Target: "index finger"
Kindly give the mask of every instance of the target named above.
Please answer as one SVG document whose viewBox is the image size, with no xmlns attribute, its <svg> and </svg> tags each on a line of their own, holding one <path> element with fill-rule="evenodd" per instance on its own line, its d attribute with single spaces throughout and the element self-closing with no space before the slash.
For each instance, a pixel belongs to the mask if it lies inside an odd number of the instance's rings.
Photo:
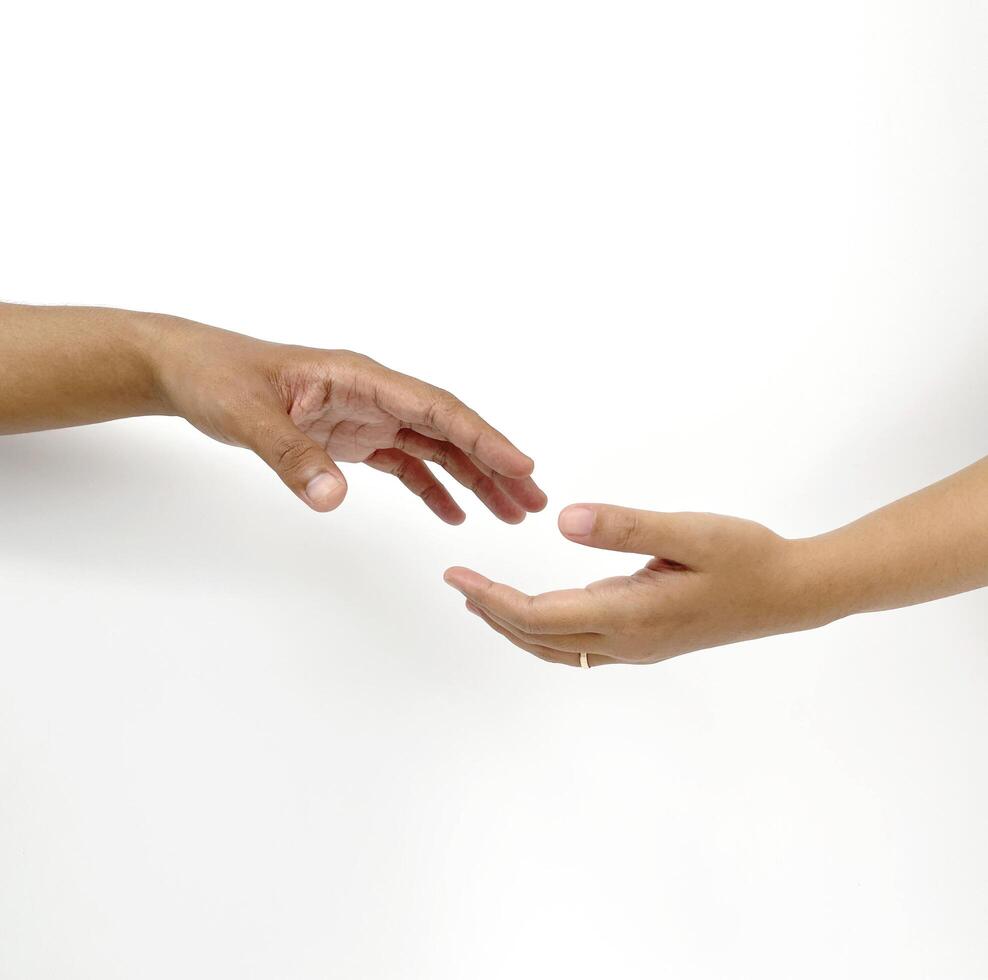
<svg viewBox="0 0 988 980">
<path fill-rule="evenodd" d="M 435 387 L 410 376 L 384 369 L 388 372 L 377 387 L 377 398 L 379 405 L 400 420 L 429 427 L 454 445 L 487 465 L 505 477 L 522 478 L 530 475 L 534 468 L 534 461 L 522 452 L 501 433 L 449 392 Z"/>
<path fill-rule="evenodd" d="M 603 612 L 599 599 L 585 589 L 562 590 L 531 596 L 504 584 L 494 582 L 474 571 L 461 567 L 451 567 L 444 573 L 444 580 L 465 595 L 469 600 L 525 633 L 534 634 L 566 634 L 598 631 L 602 624 Z"/>
</svg>

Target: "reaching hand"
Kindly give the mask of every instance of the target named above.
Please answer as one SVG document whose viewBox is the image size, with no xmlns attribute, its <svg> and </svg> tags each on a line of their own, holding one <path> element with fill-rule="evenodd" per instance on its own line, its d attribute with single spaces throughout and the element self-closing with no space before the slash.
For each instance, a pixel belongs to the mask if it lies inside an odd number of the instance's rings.
<svg viewBox="0 0 988 980">
<path fill-rule="evenodd" d="M 222 442 L 250 448 L 278 473 L 283 482 L 314 510 L 329 511 L 340 505 L 348 488 L 336 462 L 364 462 L 375 469 L 393 474 L 445 522 L 458 525 L 466 516 L 425 463 L 433 461 L 470 490 L 500 519 L 513 524 L 545 506 L 546 497 L 531 479 L 533 461 L 449 392 L 393 371 L 360 354 L 272 344 L 187 321 L 161 318 L 155 350 L 155 373 L 166 411 L 183 416 L 206 434 Z"/>
<path fill-rule="evenodd" d="M 809 608 L 813 600 L 805 588 L 806 572 L 813 565 L 798 542 L 785 540 L 761 525 L 735 518 L 693 513 L 665 514 L 599 504 L 568 506 L 560 515 L 559 528 L 569 540 L 592 547 L 652 556 L 645 566 L 630 576 L 605 579 L 587 587 L 530 596 L 464 568 L 449 568 L 444 579 L 467 597 L 467 608 L 515 645 L 544 660 L 579 667 L 581 653 L 587 654 L 588 665 L 654 663 L 686 652 L 822 624 L 826 616 Z"/>
<path fill-rule="evenodd" d="M 359 354 L 272 344 L 174 317 L 95 307 L 42 307 L 0 303 L 0 436 L 146 415 L 177 414 L 217 440 L 253 449 L 305 503 L 317 511 L 333 510 L 347 493 L 338 461 L 361 462 L 396 476 L 446 522 L 459 523 L 465 516 L 425 464 L 434 461 L 474 492 L 500 519 L 513 523 L 544 507 L 547 498 L 531 479 L 532 461 L 452 394 L 386 368 Z M 560 514 L 560 529 L 569 540 L 589 546 L 651 556 L 646 565 L 631 576 L 608 579 L 581 589 L 530 597 L 462 568 L 448 569 L 446 580 L 466 595 L 468 607 L 515 644 L 545 659 L 568 664 L 650 663 L 697 649 L 818 626 L 846 615 L 925 602 L 988 585 L 988 458 L 831 532 L 790 541 L 753 522 L 707 514 L 663 514 L 595 504 L 572 505 Z"/>
</svg>

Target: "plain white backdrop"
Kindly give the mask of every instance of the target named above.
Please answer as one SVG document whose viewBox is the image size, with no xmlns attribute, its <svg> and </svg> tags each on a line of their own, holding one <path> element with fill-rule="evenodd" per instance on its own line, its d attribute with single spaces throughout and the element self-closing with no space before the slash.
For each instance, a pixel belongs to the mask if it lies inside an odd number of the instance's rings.
<svg viewBox="0 0 988 980">
<path fill-rule="evenodd" d="M 533 455 L 551 506 L 519 528 L 501 525 L 466 497 L 467 524 L 448 529 L 387 476 L 349 466 L 350 498 L 334 515 L 311 514 L 250 454 L 211 443 L 180 420 L 152 419 L 0 440 L 0 980 L 676 978 L 981 978 L 988 975 L 988 766 L 988 601 L 983 593 L 640 668 L 569 671 L 528 658 L 470 616 L 440 578 L 448 564 L 465 564 L 534 592 L 633 569 L 634 557 L 582 550 L 557 535 L 556 512 L 577 500 L 740 514 L 793 536 L 824 531 L 984 456 L 988 413 L 988 11 L 968 0 L 705 2 L 126 3 L 8 3 L 0 16 L 0 297 L 7 301 L 112 305 L 180 314 L 270 339 L 356 350 L 455 391 Z"/>
</svg>

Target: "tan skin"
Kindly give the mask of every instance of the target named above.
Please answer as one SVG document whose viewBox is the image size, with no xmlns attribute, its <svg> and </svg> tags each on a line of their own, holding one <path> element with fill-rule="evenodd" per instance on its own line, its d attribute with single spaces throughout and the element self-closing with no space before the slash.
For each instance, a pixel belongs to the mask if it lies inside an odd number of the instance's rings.
<svg viewBox="0 0 988 980">
<path fill-rule="evenodd" d="M 216 440 L 253 449 L 312 510 L 329 511 L 341 504 L 347 487 L 337 462 L 362 462 L 397 477 L 444 521 L 459 524 L 465 516 L 426 464 L 437 464 L 470 489 L 500 518 L 512 524 L 545 507 L 546 497 L 531 479 L 532 461 L 453 395 L 348 351 L 327 351 L 268 343 L 179 318 L 96 308 L 0 305 L 0 433 L 24 432 L 139 415 L 179 415 Z M 545 660 L 576 667 L 585 653 L 590 665 L 653 663 L 691 651 L 774 634 L 813 628 L 851 614 L 923 602 L 988 585 L 988 457 L 949 478 L 834 531 L 812 538 L 788 540 L 749 520 L 706 514 L 668 514 L 597 504 L 575 504 L 560 513 L 560 531 L 574 543 L 649 557 L 634 574 L 600 581 L 585 588 L 529 596 L 463 568 L 449 568 L 445 580 L 465 595 L 468 608 L 512 643 Z"/>
<path fill-rule="evenodd" d="M 348 491 L 338 462 L 363 463 L 396 477 L 446 523 L 460 524 L 466 516 L 427 464 L 433 462 L 474 493 L 501 520 L 515 524 L 544 507 L 547 499 L 531 478 L 533 461 L 449 392 L 391 370 L 360 354 L 269 343 L 180 318 L 99 308 L 41 307 L 0 304 L 0 434 L 78 425 L 137 415 L 178 415 L 217 441 L 252 449 L 305 504 L 319 512 L 334 510 Z"/>
<path fill-rule="evenodd" d="M 954 475 L 837 530 L 812 538 L 789 540 L 754 522 L 709 514 L 670 514 L 598 504 L 577 504 L 561 511 L 559 529 L 570 541 L 592 547 L 649 556 L 646 565 L 628 576 L 606 579 L 581 588 L 530 596 L 467 569 L 455 567 L 447 571 L 444 579 L 466 597 L 466 607 L 513 644 L 545 661 L 579 667 L 582 652 L 590 665 L 655 663 L 687 652 L 782 633 L 814 628 L 849 615 L 920 603 L 988 585 L 988 457 Z"/>
</svg>

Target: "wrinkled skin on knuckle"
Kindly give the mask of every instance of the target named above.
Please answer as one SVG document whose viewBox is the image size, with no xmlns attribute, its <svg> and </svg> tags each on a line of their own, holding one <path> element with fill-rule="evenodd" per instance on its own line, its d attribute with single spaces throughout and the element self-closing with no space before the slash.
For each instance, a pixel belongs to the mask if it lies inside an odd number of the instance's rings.
<svg viewBox="0 0 988 980">
<path fill-rule="evenodd" d="M 298 347 L 289 349 L 292 351 L 291 360 L 296 369 L 314 375 L 356 374 L 374 368 L 385 371 L 382 365 L 361 353 L 347 349 L 323 349 Z"/>
<path fill-rule="evenodd" d="M 431 393 L 431 399 L 426 410 L 426 419 L 429 426 L 438 431 L 444 431 L 450 419 L 460 406 L 459 400 L 450 392 L 444 389 L 435 388 Z"/>
<path fill-rule="evenodd" d="M 273 460 L 278 471 L 283 474 L 292 477 L 300 475 L 309 454 L 310 447 L 302 438 L 282 437 L 276 440 L 272 448 Z"/>
<path fill-rule="evenodd" d="M 641 522 L 637 512 L 618 512 L 614 518 L 614 535 L 616 544 L 619 550 L 629 547 L 633 540 L 638 536 Z"/>
<path fill-rule="evenodd" d="M 444 500 L 444 495 L 441 489 L 438 485 L 432 484 L 424 487 L 417 491 L 417 495 L 426 503 L 440 501 Z"/>
<path fill-rule="evenodd" d="M 516 620 L 520 629 L 524 632 L 534 635 L 537 635 L 545 631 L 540 621 L 537 608 L 534 597 L 528 597 L 521 609 L 519 609 L 516 615 Z"/>
<path fill-rule="evenodd" d="M 279 389 L 285 393 L 287 406 L 291 406 L 304 396 L 311 402 L 317 392 L 327 406 L 331 401 L 340 402 L 365 394 L 377 382 L 377 376 L 390 373 L 369 358 L 350 350 L 321 350 L 306 348 L 298 348 L 291 352 L 274 367 Z"/>
<path fill-rule="evenodd" d="M 396 463 L 392 471 L 393 475 L 399 479 L 403 483 L 407 483 L 411 463 L 411 459 L 402 459 Z"/>
<path fill-rule="evenodd" d="M 431 460 L 444 469 L 448 469 L 450 465 L 449 452 L 449 448 L 446 444 L 441 444 L 432 451 Z"/>
</svg>

